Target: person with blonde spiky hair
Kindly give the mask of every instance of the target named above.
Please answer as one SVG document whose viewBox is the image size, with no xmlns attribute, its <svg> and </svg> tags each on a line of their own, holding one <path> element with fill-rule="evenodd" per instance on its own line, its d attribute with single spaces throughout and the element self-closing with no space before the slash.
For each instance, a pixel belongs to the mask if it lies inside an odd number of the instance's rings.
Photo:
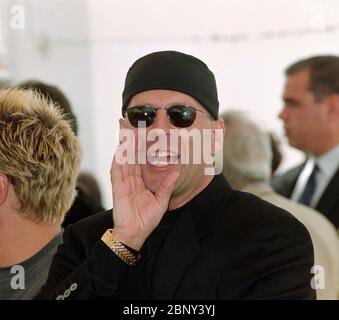
<svg viewBox="0 0 339 320">
<path fill-rule="evenodd" d="M 57 247 L 61 242 L 61 224 L 75 197 L 75 185 L 80 163 L 80 146 L 78 140 L 73 132 L 69 122 L 56 106 L 46 99 L 32 91 L 15 89 L 0 90 L 0 299 L 32 299 L 39 291 L 46 280 L 51 262 Z"/>
</svg>

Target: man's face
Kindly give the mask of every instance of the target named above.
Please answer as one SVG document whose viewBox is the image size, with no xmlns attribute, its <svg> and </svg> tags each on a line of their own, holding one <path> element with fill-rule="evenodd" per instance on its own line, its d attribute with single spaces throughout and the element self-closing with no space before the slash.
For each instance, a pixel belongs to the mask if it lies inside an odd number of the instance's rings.
<svg viewBox="0 0 339 320">
<path fill-rule="evenodd" d="M 317 102 L 313 94 L 308 90 L 309 78 L 309 70 L 300 71 L 287 77 L 284 90 L 283 97 L 284 105 L 283 109 L 279 115 L 279 118 L 283 120 L 284 124 L 285 133 L 290 145 L 303 151 L 314 153 L 314 150 L 318 148 L 319 144 L 323 143 L 322 139 L 323 135 L 322 134 L 326 127 L 326 117 L 323 102 Z"/>
<path fill-rule="evenodd" d="M 177 139 L 178 143 L 178 148 L 173 148 L 170 143 L 174 131 L 182 129 L 175 126 L 171 123 L 167 115 L 166 109 L 172 106 L 178 105 L 191 106 L 198 110 L 195 120 L 192 125 L 186 128 L 190 133 L 192 129 L 202 132 L 202 129 L 211 129 L 215 128 L 217 121 L 212 120 L 206 109 L 201 106 L 195 99 L 185 94 L 176 91 L 162 90 L 149 90 L 135 95 L 131 100 L 127 109 L 137 106 L 149 105 L 157 109 L 156 113 L 156 117 L 152 125 L 146 128 L 146 134 L 148 137 L 150 132 L 160 129 L 164 133 L 163 137 L 167 144 L 160 147 L 159 150 L 154 151 L 155 143 L 160 140 L 146 142 L 146 151 L 147 157 L 146 164 L 141 165 L 142 174 L 146 187 L 153 192 L 157 191 L 162 180 L 171 172 L 175 171 L 179 172 L 180 176 L 172 195 L 179 196 L 185 194 L 199 185 L 204 176 L 204 170 L 205 166 L 202 164 L 192 164 L 193 153 L 202 152 L 200 148 L 193 144 L 191 138 L 189 143 L 183 139 Z M 138 128 L 133 127 L 127 119 L 120 120 L 121 128 L 128 128 L 133 130 L 137 142 L 138 136 Z M 189 153 L 189 164 L 181 164 L 183 157 Z M 162 161 L 161 165 L 156 161 Z M 166 165 L 166 157 L 168 161 Z"/>
</svg>

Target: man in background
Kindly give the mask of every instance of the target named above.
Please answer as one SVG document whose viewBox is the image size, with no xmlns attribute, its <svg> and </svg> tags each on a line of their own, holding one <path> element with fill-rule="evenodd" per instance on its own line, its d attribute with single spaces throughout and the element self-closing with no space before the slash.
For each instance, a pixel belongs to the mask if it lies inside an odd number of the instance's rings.
<svg viewBox="0 0 339 320">
<path fill-rule="evenodd" d="M 56 107 L 49 101 L 31 91 L 14 89 L 0 90 L 0 299 L 33 299 L 40 290 L 47 278 L 51 262 L 58 246 L 62 242 L 61 224 L 74 199 L 76 179 L 80 162 L 80 148 L 79 143 L 71 128 L 70 124 Z"/>
<path fill-rule="evenodd" d="M 316 56 L 298 61 L 286 69 L 286 81 L 283 96 L 284 106 L 279 116 L 283 121 L 286 136 L 290 145 L 306 153 L 307 158 L 303 163 L 288 171 L 284 175 L 273 178 L 272 185 L 277 192 L 284 196 L 316 209 L 329 219 L 338 229 L 339 225 L 339 56 Z"/>
<path fill-rule="evenodd" d="M 271 175 L 272 159 L 272 150 L 269 136 L 261 131 L 253 122 L 246 118 L 240 113 L 232 112 L 222 114 L 225 125 L 224 158 L 223 173 L 233 187 L 236 189 L 254 194 L 267 201 L 288 211 L 304 224 L 310 233 L 314 247 L 315 257 L 315 269 L 312 271 L 319 276 L 324 276 L 313 283 L 317 288 L 317 299 L 337 299 L 337 292 L 339 265 L 338 241 L 335 228 L 325 217 L 316 211 L 303 205 L 294 202 L 275 193 L 269 184 Z"/>
</svg>

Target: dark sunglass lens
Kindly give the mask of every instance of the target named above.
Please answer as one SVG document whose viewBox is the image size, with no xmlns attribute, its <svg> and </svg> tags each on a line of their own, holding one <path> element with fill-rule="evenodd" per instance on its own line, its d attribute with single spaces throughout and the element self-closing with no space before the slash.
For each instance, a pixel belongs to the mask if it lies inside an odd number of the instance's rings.
<svg viewBox="0 0 339 320">
<path fill-rule="evenodd" d="M 149 107 L 134 107 L 127 110 L 127 116 L 129 121 L 134 127 L 138 128 L 139 122 L 145 122 L 147 128 L 148 127 L 154 122 L 154 121 L 156 114 L 156 112 L 153 108 Z"/>
<path fill-rule="evenodd" d="M 173 106 L 168 109 L 168 114 L 171 122 L 174 126 L 182 128 L 191 126 L 193 123 L 195 119 L 196 115 L 196 111 L 193 107 L 187 106 Z"/>
</svg>

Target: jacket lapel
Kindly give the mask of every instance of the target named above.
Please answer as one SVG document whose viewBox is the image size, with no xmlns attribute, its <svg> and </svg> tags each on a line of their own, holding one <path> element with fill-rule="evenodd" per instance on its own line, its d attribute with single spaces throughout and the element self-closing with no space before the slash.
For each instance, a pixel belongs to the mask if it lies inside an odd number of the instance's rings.
<svg viewBox="0 0 339 320">
<path fill-rule="evenodd" d="M 339 168 L 336 173 L 328 185 L 315 208 L 329 218 L 331 218 L 330 216 L 333 208 L 335 205 L 339 200 Z"/>
<path fill-rule="evenodd" d="M 154 299 L 170 299 L 174 296 L 175 290 L 183 274 L 192 261 L 199 254 L 199 244 L 194 232 L 191 217 L 188 208 L 181 215 L 175 226 L 171 231 L 160 250 L 154 269 L 152 285 L 152 291 Z"/>
<path fill-rule="evenodd" d="M 290 198 L 295 187 L 298 178 L 304 167 L 306 163 L 305 161 L 304 163 L 294 168 L 293 168 L 286 172 L 281 176 L 274 177 L 271 182 L 271 185 L 276 192 L 283 196 L 287 198 Z"/>
<path fill-rule="evenodd" d="M 219 217 L 226 201 L 232 190 L 224 177 L 221 175 L 214 177 L 211 183 L 187 205 L 184 211 L 180 213 L 180 217 L 166 239 L 159 252 L 154 268 L 152 286 L 152 291 L 154 299 L 172 299 L 181 280 L 189 266 L 198 255 L 200 250 L 199 240 L 212 232 L 217 228 Z"/>
</svg>

